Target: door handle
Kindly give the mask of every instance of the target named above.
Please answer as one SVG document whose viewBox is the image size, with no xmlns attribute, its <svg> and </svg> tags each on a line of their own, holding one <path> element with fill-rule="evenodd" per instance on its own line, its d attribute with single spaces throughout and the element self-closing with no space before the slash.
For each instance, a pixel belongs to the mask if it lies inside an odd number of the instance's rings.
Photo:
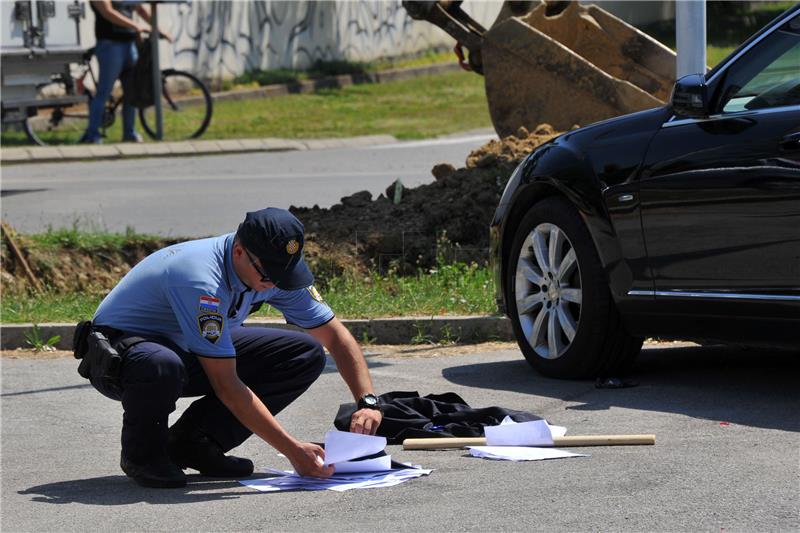
<svg viewBox="0 0 800 533">
<path fill-rule="evenodd" d="M 796 132 L 790 134 L 783 137 L 779 143 L 782 148 L 789 150 L 793 150 L 800 149 L 800 132 Z"/>
</svg>

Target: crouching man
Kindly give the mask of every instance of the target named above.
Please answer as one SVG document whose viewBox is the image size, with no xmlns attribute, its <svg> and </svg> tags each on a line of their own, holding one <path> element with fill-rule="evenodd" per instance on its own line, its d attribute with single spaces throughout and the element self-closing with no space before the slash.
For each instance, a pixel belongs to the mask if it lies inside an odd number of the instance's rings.
<svg viewBox="0 0 800 533">
<path fill-rule="evenodd" d="M 146 487 L 182 487 L 187 483 L 183 469 L 192 468 L 207 476 L 246 478 L 254 472 L 251 460 L 225 455 L 254 433 L 286 456 L 300 475 L 322 477 L 332 474 L 332 467 L 323 467 L 324 449 L 312 443 L 298 441 L 273 417 L 303 393 L 320 376 L 325 364 L 324 346 L 331 353 L 359 408 L 352 417 L 350 431 L 374 435 L 381 421 L 381 413 L 364 357 L 356 341 L 323 301 L 313 285 L 313 276 L 303 259 L 304 227 L 290 212 L 275 207 L 248 213 L 236 233 L 186 242 L 157 251 L 136 265 L 102 301 L 91 323 L 82 323 L 76 331 L 76 357 L 83 357 L 79 370 L 101 393 L 123 404 L 121 468 L 131 479 Z M 241 325 L 249 313 L 265 302 L 283 312 L 288 322 L 306 329 L 306 333 Z M 177 398 L 199 396 L 170 428 L 167 416 L 175 410 Z"/>
</svg>

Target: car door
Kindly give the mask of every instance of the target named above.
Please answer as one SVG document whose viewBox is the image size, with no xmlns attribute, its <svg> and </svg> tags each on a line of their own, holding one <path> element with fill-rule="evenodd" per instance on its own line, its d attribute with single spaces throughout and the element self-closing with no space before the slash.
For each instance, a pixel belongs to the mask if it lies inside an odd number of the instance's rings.
<svg viewBox="0 0 800 533">
<path fill-rule="evenodd" d="M 643 232 L 657 299 L 683 302 L 682 310 L 690 314 L 714 314 L 731 312 L 731 308 L 721 312 L 720 301 L 743 300 L 774 305 L 754 312 L 781 315 L 800 310 L 800 14 L 753 43 L 745 53 L 715 73 L 708 87 L 713 90 L 711 115 L 705 119 L 674 118 L 664 124 L 651 143 L 641 172 L 640 193 Z"/>
</svg>

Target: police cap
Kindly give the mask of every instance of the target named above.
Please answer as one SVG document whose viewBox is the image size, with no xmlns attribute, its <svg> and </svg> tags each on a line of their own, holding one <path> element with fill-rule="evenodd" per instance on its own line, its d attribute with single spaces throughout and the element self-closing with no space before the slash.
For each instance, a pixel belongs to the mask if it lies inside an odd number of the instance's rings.
<svg viewBox="0 0 800 533">
<path fill-rule="evenodd" d="M 248 212 L 244 221 L 240 224 L 236 234 L 241 244 L 259 260 L 263 271 L 279 289 L 292 290 L 309 287 L 313 284 L 313 275 L 303 259 L 304 227 L 300 221 L 287 210 L 269 207 L 258 211 Z"/>
</svg>

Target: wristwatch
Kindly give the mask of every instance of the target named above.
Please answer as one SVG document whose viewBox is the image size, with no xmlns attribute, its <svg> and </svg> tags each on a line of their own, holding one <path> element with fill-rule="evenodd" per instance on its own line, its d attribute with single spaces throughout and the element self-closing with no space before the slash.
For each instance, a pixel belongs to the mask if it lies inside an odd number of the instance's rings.
<svg viewBox="0 0 800 533">
<path fill-rule="evenodd" d="M 363 396 L 358 400 L 357 405 L 358 409 L 368 409 L 381 410 L 380 403 L 379 399 L 373 393 L 368 393 Z"/>
</svg>

